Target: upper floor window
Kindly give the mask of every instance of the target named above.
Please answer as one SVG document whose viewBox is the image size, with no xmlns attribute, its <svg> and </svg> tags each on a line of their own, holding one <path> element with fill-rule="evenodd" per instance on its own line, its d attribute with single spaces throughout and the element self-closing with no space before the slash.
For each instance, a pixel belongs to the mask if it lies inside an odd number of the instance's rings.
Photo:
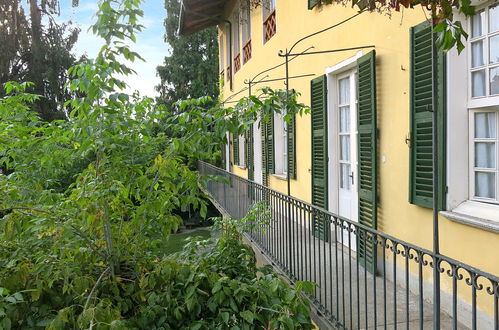
<svg viewBox="0 0 499 330">
<path fill-rule="evenodd" d="M 240 16 L 241 22 L 242 35 L 243 57 L 243 64 L 247 62 L 251 57 L 251 53 L 252 49 L 251 44 L 251 5 L 249 0 L 241 2 L 241 18 Z"/>
<path fill-rule="evenodd" d="M 235 73 L 239 70 L 241 66 L 240 55 L 240 14 L 239 10 L 235 10 L 233 18 L 232 20 L 233 40 L 233 45 L 234 67 L 234 73 Z"/>
<path fill-rule="evenodd" d="M 495 95 L 499 95 L 499 5 L 495 4 L 486 7 L 476 13 L 471 20 L 470 26 L 471 36 L 471 45 L 470 49 L 471 55 L 470 67 L 471 83 L 471 98 L 477 98 Z"/>
<path fill-rule="evenodd" d="M 219 67 L 220 77 L 223 83 L 224 79 L 224 71 L 225 67 L 224 62 L 224 51 L 223 36 L 224 35 L 220 34 L 218 39 L 219 47 Z"/>
<path fill-rule="evenodd" d="M 228 27 L 224 30 L 228 32 L 225 33 L 225 48 L 226 56 L 225 54 L 226 61 L 225 65 L 227 66 L 225 72 L 227 81 L 230 82 L 232 78 L 232 72 L 231 61 L 232 63 L 231 54 L 231 39 L 229 34 L 230 32 L 230 25 L 226 23 L 226 27 Z"/>
<path fill-rule="evenodd" d="M 276 0 L 263 0 L 262 3 L 263 23 L 264 43 L 270 40 L 274 36 L 277 31 L 276 20 Z"/>
</svg>

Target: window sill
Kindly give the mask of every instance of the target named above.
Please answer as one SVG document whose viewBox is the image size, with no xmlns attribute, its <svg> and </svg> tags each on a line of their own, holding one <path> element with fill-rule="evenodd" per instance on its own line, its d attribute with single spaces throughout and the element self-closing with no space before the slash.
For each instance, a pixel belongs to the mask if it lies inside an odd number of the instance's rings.
<svg viewBox="0 0 499 330">
<path fill-rule="evenodd" d="M 246 168 L 246 166 L 236 165 L 237 167 L 243 170 L 247 169 Z"/>
<path fill-rule="evenodd" d="M 487 231 L 499 234 L 499 205 L 495 205 L 471 201 L 465 201 L 451 211 L 443 211 L 439 213 L 450 220 Z"/>
<path fill-rule="evenodd" d="M 272 176 L 280 180 L 284 180 L 287 181 L 287 174 L 272 174 Z"/>
</svg>

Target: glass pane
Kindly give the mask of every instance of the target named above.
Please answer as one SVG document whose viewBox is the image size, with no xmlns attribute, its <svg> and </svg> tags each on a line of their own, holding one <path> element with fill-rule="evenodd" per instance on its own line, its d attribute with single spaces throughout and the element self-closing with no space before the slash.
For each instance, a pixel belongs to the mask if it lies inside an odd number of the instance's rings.
<svg viewBox="0 0 499 330">
<path fill-rule="evenodd" d="M 475 115 L 475 138 L 480 139 L 495 139 L 496 135 L 496 116 L 495 112 L 476 112 Z"/>
<path fill-rule="evenodd" d="M 499 30 L 499 6 L 497 5 L 493 6 L 492 5 L 489 9 L 489 33 L 491 33 Z"/>
<path fill-rule="evenodd" d="M 498 63 L 499 61 L 499 35 L 497 35 L 495 36 L 490 38 L 489 41 L 489 63 L 493 64 L 494 63 Z"/>
<path fill-rule="evenodd" d="M 490 69 L 490 95 L 499 94 L 499 67 L 495 67 L 495 68 Z"/>
<path fill-rule="evenodd" d="M 484 65 L 485 65 L 485 55 L 483 47 L 483 40 L 479 40 L 481 41 L 473 42 L 472 45 L 472 67 L 478 67 Z"/>
<path fill-rule="evenodd" d="M 475 195 L 478 197 L 491 198 L 495 198 L 495 173 L 475 172 Z"/>
<path fill-rule="evenodd" d="M 340 160 L 345 161 L 350 161 L 350 136 L 348 135 L 344 136 L 340 136 Z"/>
<path fill-rule="evenodd" d="M 481 71 L 472 72 L 472 96 L 474 97 L 485 96 L 485 70 L 479 70 Z"/>
<path fill-rule="evenodd" d="M 475 145 L 475 167 L 482 168 L 490 168 L 495 169 L 495 143 L 481 142 L 476 142 Z"/>
<path fill-rule="evenodd" d="M 350 102 L 350 87 L 349 78 L 346 78 L 339 80 L 339 103 L 340 105 L 349 104 Z"/>
<path fill-rule="evenodd" d="M 472 33 L 471 37 L 473 38 L 478 37 L 484 34 L 485 30 L 485 25 L 484 27 L 485 21 L 485 13 L 483 10 L 478 12 L 477 13 L 472 19 Z"/>
<path fill-rule="evenodd" d="M 341 180 L 340 184 L 341 188 L 349 190 L 351 189 L 351 180 L 350 176 L 351 174 L 350 165 L 348 164 L 340 164 L 340 174 Z"/>
<path fill-rule="evenodd" d="M 475 138 L 496 138 L 496 113 L 492 112 L 485 112 L 481 113 L 475 113 Z"/>
<path fill-rule="evenodd" d="M 347 105 L 346 107 L 341 107 L 340 110 L 340 132 L 342 133 L 349 132 L 350 130 L 350 109 Z"/>
</svg>

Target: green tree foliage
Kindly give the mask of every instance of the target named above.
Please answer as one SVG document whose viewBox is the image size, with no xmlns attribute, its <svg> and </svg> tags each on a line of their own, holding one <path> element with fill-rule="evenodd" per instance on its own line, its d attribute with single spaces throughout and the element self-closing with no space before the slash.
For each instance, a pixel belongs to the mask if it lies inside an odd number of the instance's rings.
<svg viewBox="0 0 499 330">
<path fill-rule="evenodd" d="M 226 132 L 241 133 L 253 124 L 258 117 L 270 118 L 270 111 L 281 111 L 279 105 L 288 102 L 290 114 L 304 112 L 304 106 L 296 103 L 296 95 L 287 95 L 269 90 L 266 100 L 245 99 L 232 110 L 213 105 L 209 97 L 178 102 L 176 112 L 154 104 L 153 100 L 123 93 L 125 86 L 122 77 L 132 73 L 128 63 L 141 57 L 127 45 L 143 27 L 136 22 L 142 14 L 139 0 L 101 0 L 93 31 L 106 42 L 95 60 L 87 60 L 69 69 L 69 92 L 81 95 L 65 102 L 71 111 L 70 120 L 45 122 L 29 107 L 40 98 L 28 91 L 32 84 L 5 83 L 5 97 L 0 98 L 0 235 L 0 329 L 64 328 L 129 329 L 189 328 L 193 329 L 260 328 L 311 329 L 307 304 L 299 291 L 311 288 L 304 283 L 294 290 L 267 269 L 257 270 L 252 250 L 242 242 L 237 221 L 229 221 L 218 226 L 224 232 L 220 240 L 208 243 L 192 243 L 182 256 L 173 257 L 162 254 L 161 243 L 182 223 L 175 211 L 180 208 L 193 208 L 206 215 L 207 201 L 199 186 L 217 178 L 200 175 L 186 164 L 188 159 L 212 159 L 217 156 L 218 144 L 225 142 Z M 251 213 L 246 220 L 255 225 L 255 218 Z"/>
<path fill-rule="evenodd" d="M 160 102 L 170 105 L 180 99 L 198 98 L 204 96 L 210 96 L 213 100 L 217 99 L 219 93 L 218 82 L 219 77 L 218 58 L 218 44 L 216 28 L 210 28 L 188 36 L 178 36 L 177 32 L 179 24 L 180 0 L 165 0 L 165 6 L 167 13 L 164 24 L 166 29 L 165 38 L 166 43 L 171 47 L 171 52 L 170 56 L 165 57 L 164 65 L 158 66 L 157 71 L 162 83 L 156 88 L 160 93 Z"/>
<path fill-rule="evenodd" d="M 0 59 L 0 84 L 9 81 L 30 81 L 35 84 L 30 87 L 30 91 L 42 96 L 32 106 L 44 120 L 64 119 L 63 104 L 70 96 L 65 90 L 64 85 L 67 80 L 67 70 L 75 64 L 75 57 L 71 54 L 71 50 L 77 40 L 78 30 L 71 27 L 70 23 L 58 24 L 53 17 L 59 15 L 59 1 L 53 0 L 49 1 L 31 0 L 27 1 L 26 12 L 21 0 L 2 0 L 0 4 L 0 42 L 1 46 Z"/>
<path fill-rule="evenodd" d="M 459 53 L 464 49 L 463 39 L 467 39 L 468 35 L 463 27 L 461 22 L 453 19 L 456 12 L 462 14 L 468 18 L 475 14 L 475 6 L 473 6 L 471 0 L 458 0 L 454 1 L 448 0 L 403 0 L 397 1 L 375 0 L 317 0 L 316 3 L 320 5 L 335 3 L 354 6 L 360 9 L 360 11 L 376 11 L 384 13 L 388 13 L 391 11 L 399 11 L 405 8 L 418 8 L 422 7 L 428 11 L 429 17 L 435 26 L 435 31 L 438 35 L 437 43 L 440 48 L 446 51 L 456 47 Z"/>
</svg>

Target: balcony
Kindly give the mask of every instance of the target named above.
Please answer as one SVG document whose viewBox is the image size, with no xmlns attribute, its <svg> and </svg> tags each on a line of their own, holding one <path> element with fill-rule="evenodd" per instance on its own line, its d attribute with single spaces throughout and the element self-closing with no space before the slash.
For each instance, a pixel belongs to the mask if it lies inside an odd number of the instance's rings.
<svg viewBox="0 0 499 330">
<path fill-rule="evenodd" d="M 264 41 L 265 43 L 271 39 L 276 33 L 277 32 L 276 19 L 276 14 L 275 9 L 265 18 L 264 23 Z"/>
<path fill-rule="evenodd" d="M 243 49 L 243 64 L 247 63 L 251 58 L 252 54 L 252 52 L 251 39 L 244 44 Z"/>
<path fill-rule="evenodd" d="M 252 244 L 272 265 L 292 282 L 309 281 L 316 283 L 315 293 L 309 298 L 321 320 L 329 327 L 356 329 L 397 327 L 426 329 L 431 327 L 450 329 L 499 329 L 499 278 L 440 254 L 435 255 L 430 251 L 354 222 L 339 217 L 327 211 L 200 161 L 199 170 L 201 175 L 213 175 L 225 178 L 227 182 L 209 181 L 205 188 L 212 200 L 224 214 L 237 218 L 243 218 L 254 204 L 260 202 L 268 207 L 271 217 L 270 222 L 256 226 L 246 236 Z M 434 265 L 438 265 L 437 280 L 441 287 L 434 296 L 433 274 Z M 435 296 L 441 299 L 433 304 Z"/>
</svg>

